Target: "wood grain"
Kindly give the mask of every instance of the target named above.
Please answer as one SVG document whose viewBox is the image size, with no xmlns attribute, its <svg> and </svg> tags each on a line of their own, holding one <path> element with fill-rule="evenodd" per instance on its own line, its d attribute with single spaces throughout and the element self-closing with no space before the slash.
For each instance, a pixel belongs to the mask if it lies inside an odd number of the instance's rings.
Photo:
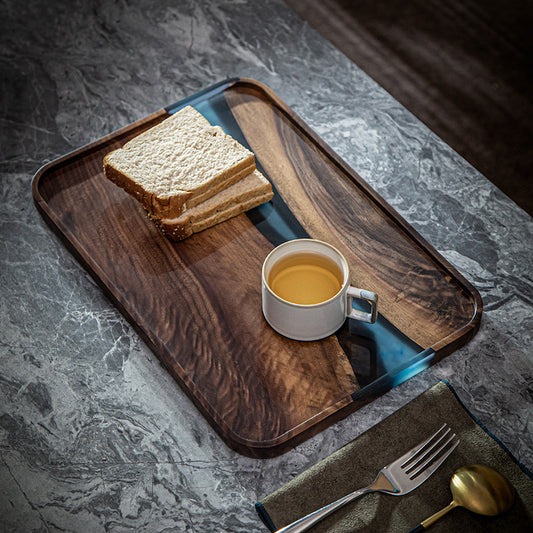
<svg viewBox="0 0 533 533">
<path fill-rule="evenodd" d="M 471 296 L 477 292 L 448 265 L 436 265 L 434 259 L 436 252 L 428 253 L 431 246 L 413 231 L 406 233 L 402 225 L 391 224 L 390 210 L 384 210 L 359 187 L 354 187 L 355 177 L 361 181 L 354 171 L 338 164 L 331 156 L 331 150 L 320 150 L 313 137 L 294 128 L 294 116 L 287 116 L 270 94 L 261 95 L 262 90 L 254 86 L 243 86 L 227 94 L 227 99 L 248 142 L 284 201 L 311 237 L 329 242 L 341 250 L 351 267 L 353 285 L 378 292 L 380 312 L 392 323 L 423 348 L 429 348 L 460 330 L 476 316 L 481 300 Z"/>
<path fill-rule="evenodd" d="M 177 243 L 167 240 L 147 217 L 141 206 L 102 175 L 102 156 L 169 115 L 161 111 L 43 167 L 36 175 L 32 184 L 35 203 L 45 219 L 131 323 L 226 443 L 242 453 L 260 457 L 276 455 L 362 405 L 351 397 L 360 389 L 354 371 L 336 336 L 310 343 L 293 341 L 276 334 L 264 321 L 261 310 L 260 277 L 262 262 L 273 246 L 245 214 Z M 282 109 L 259 84 L 244 80 L 230 85 L 225 93 L 231 109 L 281 195 L 308 233 L 326 239 L 346 252 L 357 276 L 356 283 L 383 292 L 386 313 L 415 338 L 433 343 L 451 335 L 456 344 L 466 338 L 465 332 L 457 333 L 466 322 L 472 331 L 473 296 L 459 287 L 453 273 L 443 273 L 441 264 L 418 243 L 398 230 L 398 222 L 345 173 L 339 171 L 333 159 L 291 118 L 289 109 Z M 393 249 L 394 261 L 383 264 L 380 255 Z M 258 129 L 247 113 L 260 117 L 262 126 Z M 421 327 L 409 328 L 408 321 L 422 320 Z M 430 328 L 432 334 L 422 335 L 424 327 Z M 353 218 L 354 205 L 361 214 Z M 332 200 L 342 195 L 342 203 Z"/>
<path fill-rule="evenodd" d="M 105 144 L 96 150 L 70 162 L 55 163 L 41 174 L 39 190 L 47 210 L 55 215 L 55 223 L 82 261 L 126 315 L 141 331 L 142 335 L 216 428 L 235 446 L 266 448 L 282 443 L 294 429 L 315 416 L 316 421 L 350 402 L 351 394 L 359 388 L 354 373 L 335 336 L 316 343 L 298 343 L 279 336 L 268 327 L 261 314 L 260 277 L 262 262 L 273 246 L 257 232 L 247 217 L 243 215 L 180 243 L 172 243 L 161 235 L 136 202 L 104 177 L 101 170 L 102 157 L 115 146 Z"/>
</svg>

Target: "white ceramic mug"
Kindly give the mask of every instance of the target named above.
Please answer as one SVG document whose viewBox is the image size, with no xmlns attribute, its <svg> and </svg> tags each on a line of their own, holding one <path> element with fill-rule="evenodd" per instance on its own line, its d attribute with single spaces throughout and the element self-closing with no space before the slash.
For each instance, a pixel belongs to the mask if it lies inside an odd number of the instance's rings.
<svg viewBox="0 0 533 533">
<path fill-rule="evenodd" d="M 332 334 L 342 326 L 347 317 L 369 323 L 375 323 L 377 316 L 378 295 L 373 292 L 357 288 L 350 285 L 350 276 L 348 263 L 342 254 L 335 248 L 327 243 L 313 239 L 297 239 L 283 243 L 270 252 L 263 263 L 262 274 L 262 308 L 265 319 L 273 329 L 284 336 L 295 340 L 310 341 L 324 338 Z M 278 296 L 270 287 L 268 281 L 271 270 L 280 260 L 286 258 L 290 255 L 303 252 L 320 254 L 334 261 L 342 272 L 343 282 L 340 290 L 331 298 L 322 302 L 308 305 L 293 303 Z M 370 312 L 364 312 L 353 308 L 353 298 L 363 299 L 370 303 Z"/>
</svg>

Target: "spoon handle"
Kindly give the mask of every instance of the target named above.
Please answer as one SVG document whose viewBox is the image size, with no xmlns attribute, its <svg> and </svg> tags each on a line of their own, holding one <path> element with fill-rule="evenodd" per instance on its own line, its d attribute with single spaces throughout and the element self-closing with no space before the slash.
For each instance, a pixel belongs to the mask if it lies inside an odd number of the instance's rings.
<svg viewBox="0 0 533 533">
<path fill-rule="evenodd" d="M 455 501 L 453 501 L 442 509 L 423 521 L 408 532 L 409 533 L 420 533 L 424 531 L 430 527 L 434 523 L 447 513 L 452 509 L 458 505 Z"/>
</svg>

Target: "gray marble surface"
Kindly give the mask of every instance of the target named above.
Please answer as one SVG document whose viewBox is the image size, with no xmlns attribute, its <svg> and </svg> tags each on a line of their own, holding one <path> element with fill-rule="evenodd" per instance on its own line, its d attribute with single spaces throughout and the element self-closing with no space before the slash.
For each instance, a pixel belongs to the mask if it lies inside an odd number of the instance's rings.
<svg viewBox="0 0 533 533">
<path fill-rule="evenodd" d="M 442 378 L 450 382 L 473 413 L 531 470 L 533 466 L 532 406 L 533 258 L 533 220 L 278 0 L 248 1 L 27 1 L 2 1 L 0 29 L 1 48 L 0 263 L 0 531 L 108 531 L 265 532 L 252 504 L 372 426 Z M 227 448 L 111 303 L 43 222 L 32 202 L 30 179 L 42 164 L 229 76 L 248 76 L 266 83 L 327 141 L 373 187 L 478 288 L 486 305 L 481 330 L 468 345 L 281 457 L 266 460 L 248 459 Z"/>
</svg>

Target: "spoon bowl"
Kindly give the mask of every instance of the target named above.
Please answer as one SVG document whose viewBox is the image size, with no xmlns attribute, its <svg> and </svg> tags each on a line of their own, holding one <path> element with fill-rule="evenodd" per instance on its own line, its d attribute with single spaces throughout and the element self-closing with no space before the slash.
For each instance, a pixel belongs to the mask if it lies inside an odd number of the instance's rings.
<svg viewBox="0 0 533 533">
<path fill-rule="evenodd" d="M 515 500 L 515 490 L 506 478 L 490 467 L 479 464 L 472 464 L 457 469 L 450 480 L 450 487 L 453 499 L 451 503 L 410 530 L 409 533 L 420 533 L 428 528 L 455 507 L 463 507 L 477 514 L 489 516 L 496 516 L 510 509 Z"/>
<path fill-rule="evenodd" d="M 508 510 L 514 502 L 514 488 L 503 476 L 493 469 L 485 465 L 475 464 L 459 468 L 451 478 L 450 484 L 453 500 L 456 504 L 478 514 L 489 516 L 496 516 Z"/>
</svg>

